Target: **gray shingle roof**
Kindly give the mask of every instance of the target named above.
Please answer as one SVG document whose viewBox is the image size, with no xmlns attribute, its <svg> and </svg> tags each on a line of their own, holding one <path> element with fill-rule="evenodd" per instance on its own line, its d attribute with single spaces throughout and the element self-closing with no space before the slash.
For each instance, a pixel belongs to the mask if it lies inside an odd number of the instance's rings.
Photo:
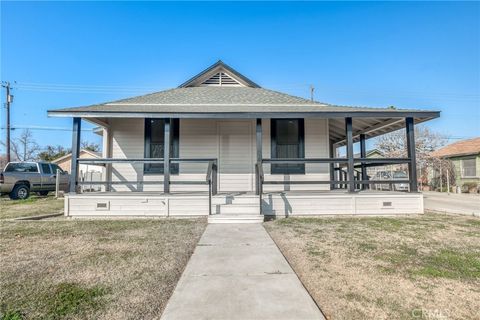
<svg viewBox="0 0 480 320">
<path fill-rule="evenodd" d="M 212 87 L 197 87 L 177 88 L 140 96 L 89 106 L 59 109 L 49 111 L 51 115 L 64 113 L 85 112 L 122 112 L 169 113 L 230 113 L 269 112 L 273 113 L 304 112 L 374 112 L 379 111 L 396 113 L 397 109 L 385 108 L 371 108 L 338 106 L 317 102 L 262 88 L 242 87 Z"/>
</svg>

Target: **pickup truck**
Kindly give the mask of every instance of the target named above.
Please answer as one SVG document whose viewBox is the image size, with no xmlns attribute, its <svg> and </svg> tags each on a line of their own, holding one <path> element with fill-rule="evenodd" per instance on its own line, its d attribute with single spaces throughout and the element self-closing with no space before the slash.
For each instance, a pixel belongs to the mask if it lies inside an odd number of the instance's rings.
<svg viewBox="0 0 480 320">
<path fill-rule="evenodd" d="M 58 167 L 58 165 L 46 162 L 9 162 L 0 174 L 0 195 L 8 194 L 11 199 L 27 199 L 32 191 L 40 195 L 45 196 L 51 191 L 55 191 L 57 169 L 60 169 L 60 190 L 66 191 L 68 187 L 69 175 Z"/>
</svg>

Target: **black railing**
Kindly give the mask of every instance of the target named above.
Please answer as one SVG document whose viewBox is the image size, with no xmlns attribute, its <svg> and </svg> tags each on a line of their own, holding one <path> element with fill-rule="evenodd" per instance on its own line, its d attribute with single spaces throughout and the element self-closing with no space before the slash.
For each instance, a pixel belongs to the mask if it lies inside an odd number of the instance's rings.
<svg viewBox="0 0 480 320">
<path fill-rule="evenodd" d="M 304 158 L 291 158 L 287 159 L 264 159 L 256 164 L 257 188 L 257 192 L 260 197 L 260 209 L 262 205 L 263 184 L 278 185 L 304 185 L 308 184 L 315 185 L 322 185 L 326 184 L 346 189 L 349 183 L 355 183 L 355 189 L 362 189 L 371 184 L 392 184 L 411 183 L 411 181 L 406 179 L 398 180 L 391 179 L 385 180 L 370 180 L 368 176 L 362 177 L 362 172 L 355 169 L 362 168 L 398 164 L 410 163 L 411 158 L 354 158 L 353 173 L 353 182 L 348 179 L 348 158 L 312 158 L 308 159 Z M 324 163 L 328 164 L 339 165 L 333 169 L 339 173 L 339 179 L 329 180 L 320 180 L 278 181 L 264 180 L 263 165 L 264 163 L 277 164 L 305 164 L 309 163 L 316 164 Z"/>
<path fill-rule="evenodd" d="M 175 163 L 208 163 L 205 180 L 169 180 L 168 185 L 208 185 L 209 214 L 212 214 L 212 195 L 217 195 L 217 182 L 218 162 L 216 158 L 170 158 L 170 164 Z M 154 163 L 163 163 L 165 162 L 163 158 L 131 158 L 127 159 L 119 158 L 77 158 L 77 163 L 92 164 L 105 164 L 126 163 L 130 164 L 137 163 L 149 164 Z M 135 184 L 140 185 L 157 185 L 163 183 L 163 181 L 148 181 L 140 180 L 130 181 L 126 180 L 114 181 L 107 174 L 107 179 L 104 181 L 78 181 L 78 177 L 75 177 L 75 181 L 76 185 L 81 185 L 85 184 L 92 185 L 104 185 L 109 188 L 109 186 L 116 184 L 121 185 Z M 161 172 L 159 175 L 163 175 Z"/>
</svg>

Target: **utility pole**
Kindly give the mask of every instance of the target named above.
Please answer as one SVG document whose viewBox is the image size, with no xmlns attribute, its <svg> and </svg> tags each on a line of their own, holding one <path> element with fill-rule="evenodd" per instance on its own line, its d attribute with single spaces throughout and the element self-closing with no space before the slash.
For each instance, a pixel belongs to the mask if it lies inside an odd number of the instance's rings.
<svg viewBox="0 0 480 320">
<path fill-rule="evenodd" d="M 6 161 L 9 162 L 11 161 L 10 146 L 10 105 L 13 101 L 13 95 L 10 94 L 11 87 L 10 82 L 2 82 L 2 87 L 6 88 L 6 144 L 5 142 L 6 148 Z"/>
<path fill-rule="evenodd" d="M 313 85 L 310 85 L 310 93 L 311 101 L 314 101 L 314 91 L 315 89 Z"/>
</svg>

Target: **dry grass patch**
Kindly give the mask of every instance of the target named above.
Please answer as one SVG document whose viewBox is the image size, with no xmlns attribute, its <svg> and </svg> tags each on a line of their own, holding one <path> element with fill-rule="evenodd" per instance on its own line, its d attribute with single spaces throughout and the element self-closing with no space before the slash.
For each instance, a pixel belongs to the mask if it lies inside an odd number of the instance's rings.
<svg viewBox="0 0 480 320">
<path fill-rule="evenodd" d="M 57 199 L 53 196 L 43 197 L 33 195 L 27 199 L 23 200 L 12 200 L 5 196 L 0 198 L 0 219 L 10 219 L 22 217 L 26 217 L 46 214 L 63 213 L 64 199 Z"/>
<path fill-rule="evenodd" d="M 319 305 L 330 319 L 478 319 L 480 288 L 480 219 L 459 216 L 426 214 L 418 217 L 298 218 L 288 218 L 264 224 L 267 229 Z"/>
<path fill-rule="evenodd" d="M 152 220 L 42 221 L 0 222 L 0 260 L 2 264 L 0 270 L 0 319 L 150 319 L 159 318 L 186 264 L 206 226 L 206 219 L 191 219 L 175 220 Z"/>
</svg>

